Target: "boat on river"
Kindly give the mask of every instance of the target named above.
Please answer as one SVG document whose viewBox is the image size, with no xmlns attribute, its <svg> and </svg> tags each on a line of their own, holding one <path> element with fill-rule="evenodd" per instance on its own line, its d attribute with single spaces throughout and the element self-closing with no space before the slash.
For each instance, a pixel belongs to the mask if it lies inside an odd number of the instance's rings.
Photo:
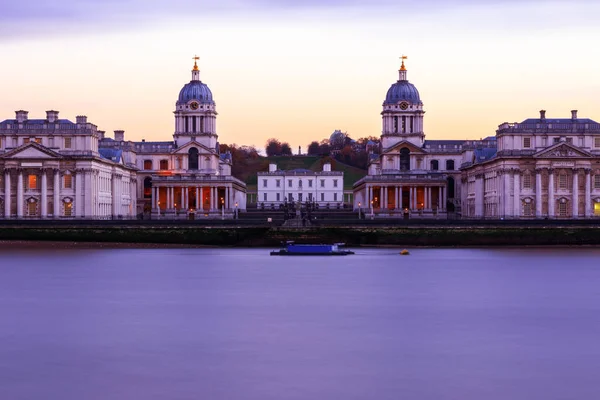
<svg viewBox="0 0 600 400">
<path fill-rule="evenodd" d="M 340 247 L 344 246 L 344 243 L 326 244 L 296 244 L 292 241 L 287 241 L 280 250 L 270 251 L 270 256 L 324 256 L 342 256 L 354 254 L 354 252 L 349 250 L 340 248 Z"/>
</svg>

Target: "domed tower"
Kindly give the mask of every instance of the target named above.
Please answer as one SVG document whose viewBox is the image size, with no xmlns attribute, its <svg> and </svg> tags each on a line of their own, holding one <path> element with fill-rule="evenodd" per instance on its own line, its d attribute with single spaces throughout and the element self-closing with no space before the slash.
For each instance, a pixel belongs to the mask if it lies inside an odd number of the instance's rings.
<svg viewBox="0 0 600 400">
<path fill-rule="evenodd" d="M 423 105 L 417 88 L 407 80 L 407 70 L 404 64 L 406 56 L 402 56 L 402 63 L 399 72 L 399 80 L 390 87 L 383 103 L 382 120 L 382 146 L 384 149 L 404 140 L 408 141 L 422 148 L 424 140 L 423 123 Z"/>
<path fill-rule="evenodd" d="M 175 116 L 175 130 L 174 137 L 177 147 L 179 147 L 190 141 L 195 141 L 205 146 L 210 149 L 215 149 L 217 141 L 216 126 L 216 118 L 217 114 L 213 98 L 212 93 L 208 86 L 200 80 L 200 72 L 197 64 L 198 56 L 194 57 L 194 65 L 192 71 L 192 80 L 181 89 L 176 105 Z"/>
</svg>

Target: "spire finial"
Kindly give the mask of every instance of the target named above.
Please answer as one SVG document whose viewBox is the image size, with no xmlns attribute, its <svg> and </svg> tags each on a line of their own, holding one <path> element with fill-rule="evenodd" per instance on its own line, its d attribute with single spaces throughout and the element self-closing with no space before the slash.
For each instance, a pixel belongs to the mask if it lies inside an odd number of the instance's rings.
<svg viewBox="0 0 600 400">
<path fill-rule="evenodd" d="M 402 61 L 400 69 L 400 71 L 406 71 L 406 66 L 405 68 L 404 59 L 405 61 L 408 57 L 404 55 L 403 55 L 400 57 Z"/>
<path fill-rule="evenodd" d="M 194 71 L 198 71 L 199 69 L 197 65 L 197 60 L 199 60 L 199 58 L 196 54 L 193 58 L 194 60 L 194 65 L 193 69 Z"/>
</svg>

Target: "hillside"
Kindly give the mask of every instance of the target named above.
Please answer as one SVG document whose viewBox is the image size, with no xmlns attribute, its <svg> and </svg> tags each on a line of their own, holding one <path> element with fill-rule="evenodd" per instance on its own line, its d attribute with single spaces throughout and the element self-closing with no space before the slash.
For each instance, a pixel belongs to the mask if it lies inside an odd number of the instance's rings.
<svg viewBox="0 0 600 400">
<path fill-rule="evenodd" d="M 323 158 L 316 156 L 276 156 L 272 157 L 259 157 L 255 159 L 246 159 L 239 169 L 234 167 L 234 175 L 239 179 L 243 180 L 247 185 L 248 190 L 256 190 L 257 186 L 257 172 L 263 172 L 268 171 L 268 167 L 270 163 L 276 163 L 278 168 L 282 170 L 303 169 L 307 169 L 313 171 L 322 171 L 322 165 L 326 160 L 332 162 L 332 170 L 344 172 L 344 190 L 350 190 L 355 182 L 366 175 L 366 171 L 349 165 L 344 164 L 328 157 Z"/>
</svg>

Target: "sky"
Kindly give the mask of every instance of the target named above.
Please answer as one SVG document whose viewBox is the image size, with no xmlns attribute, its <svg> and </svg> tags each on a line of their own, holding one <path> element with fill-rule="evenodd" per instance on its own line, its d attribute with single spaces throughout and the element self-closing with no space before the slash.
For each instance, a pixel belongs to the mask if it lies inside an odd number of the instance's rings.
<svg viewBox="0 0 600 400">
<path fill-rule="evenodd" d="M 381 135 L 381 106 L 389 86 L 398 79 L 399 57 L 407 54 L 408 80 L 418 88 L 424 106 L 426 139 L 478 139 L 495 134 L 498 124 L 538 117 L 540 109 L 545 109 L 549 118 L 569 118 L 573 109 L 579 110 L 579 116 L 600 121 L 600 79 L 596 73 L 600 60 L 598 49 L 600 2 L 593 0 L 553 1 L 439 0 L 304 1 L 280 0 L 173 0 L 169 1 L 115 0 L 64 0 L 59 2 L 2 0 L 0 10 L 0 120 L 14 118 L 14 110 L 29 110 L 29 118 L 45 118 L 45 110 L 60 110 L 60 117 L 75 120 L 75 115 L 85 115 L 110 137 L 114 130 L 123 129 L 127 140 L 171 140 L 174 126 L 173 112 L 180 88 L 191 79 L 192 57 L 198 54 L 202 81 L 210 86 L 218 110 L 217 129 L 221 143 L 262 147 L 271 136 L 290 144 L 294 150 L 327 137 L 338 128 L 354 138 Z"/>
</svg>

